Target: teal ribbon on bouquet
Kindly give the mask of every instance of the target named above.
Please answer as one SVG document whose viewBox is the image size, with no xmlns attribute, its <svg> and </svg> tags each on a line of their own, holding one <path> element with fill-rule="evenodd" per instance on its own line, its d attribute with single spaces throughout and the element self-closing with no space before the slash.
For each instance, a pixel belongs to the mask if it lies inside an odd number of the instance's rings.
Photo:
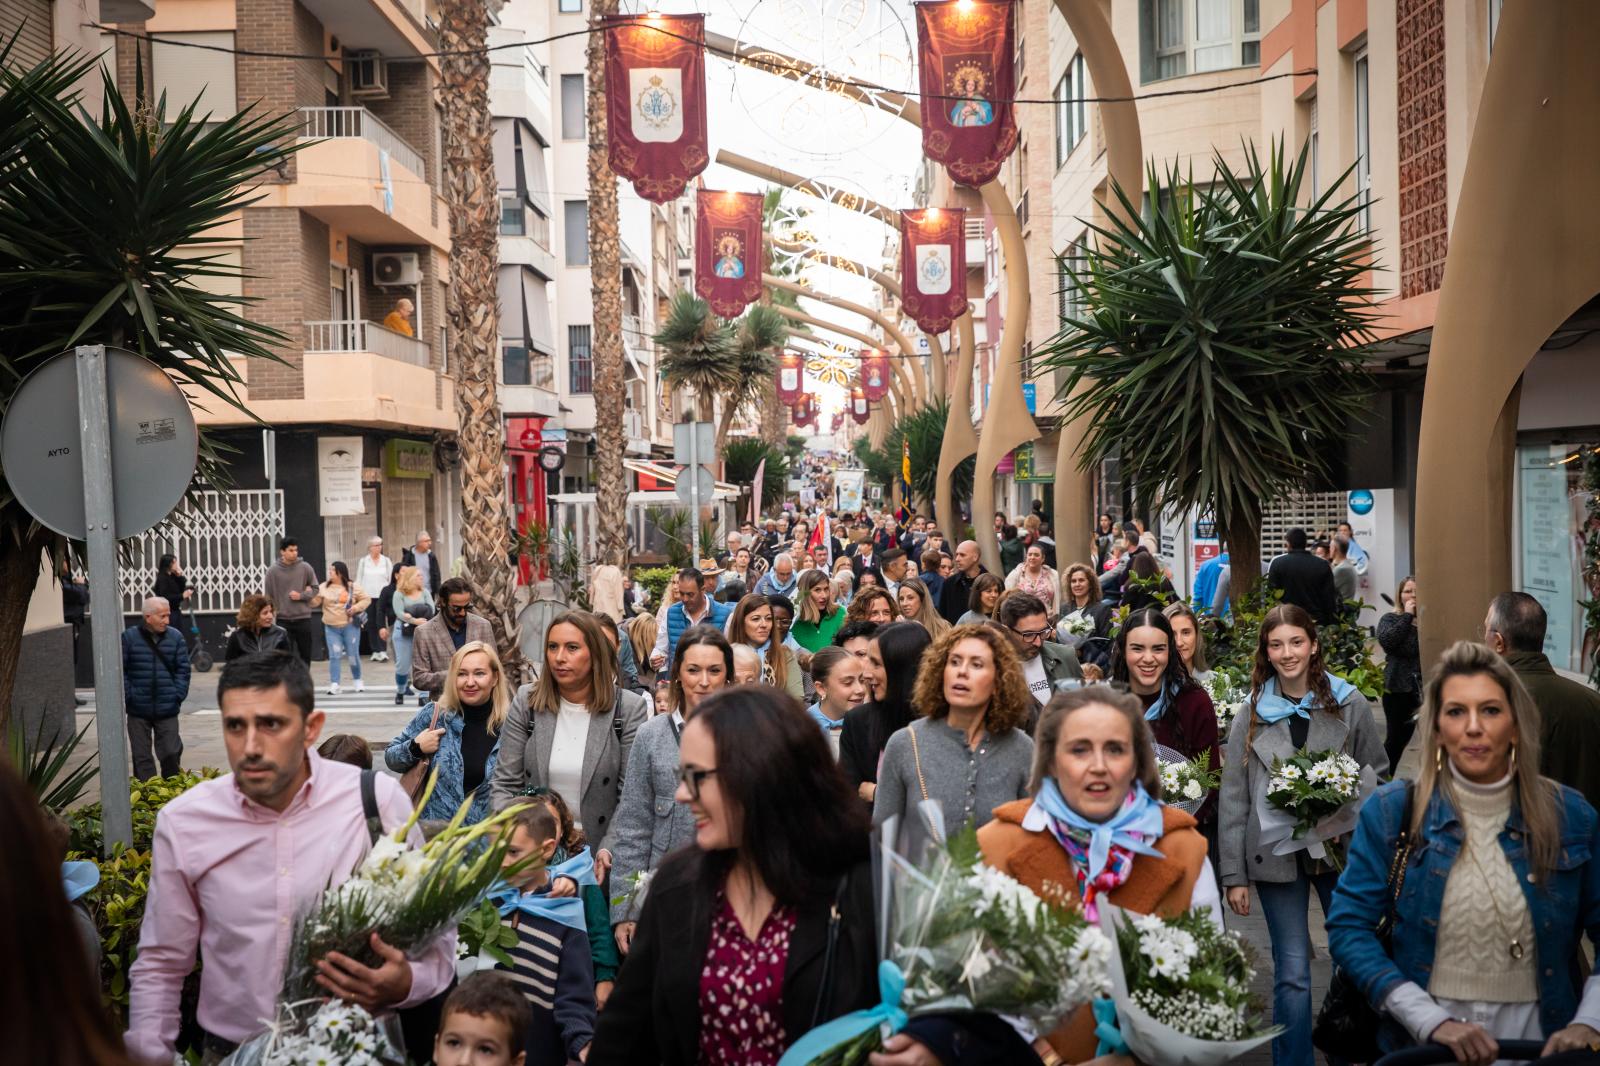
<svg viewBox="0 0 1600 1066">
<path fill-rule="evenodd" d="M 517 912 L 550 920 L 582 932 L 587 932 L 587 922 L 581 893 L 584 886 L 597 884 L 593 871 L 593 862 L 588 849 L 584 848 L 571 858 L 559 864 L 547 868 L 548 884 L 560 877 L 570 878 L 578 885 L 578 892 L 575 896 L 556 898 L 549 896 L 547 891 L 523 892 L 501 881 L 491 890 L 488 897 L 503 918 Z"/>
<path fill-rule="evenodd" d="M 1095 1057 L 1099 1057 L 1113 1054 L 1128 1055 L 1132 1053 L 1121 1033 L 1115 1002 L 1108 997 L 1099 997 L 1092 1001 L 1092 1009 L 1095 1022 L 1094 1034 L 1098 1041 Z"/>
<path fill-rule="evenodd" d="M 1310 711 L 1316 704 L 1315 690 L 1309 691 L 1297 701 L 1292 701 L 1278 693 L 1278 678 L 1274 675 L 1265 682 L 1256 703 L 1255 713 L 1264 722 L 1270 725 L 1296 715 L 1309 720 Z M 1335 702 L 1341 705 L 1356 688 L 1343 679 L 1329 673 L 1325 675 Z"/>
<path fill-rule="evenodd" d="M 779 1061 L 778 1066 L 805 1066 L 833 1049 L 854 1039 L 871 1030 L 887 1026 L 890 1033 L 899 1032 L 908 1023 L 908 1015 L 900 1006 L 906 986 L 906 978 L 899 965 L 885 959 L 878 966 L 880 1002 L 877 1006 L 847 1014 L 809 1031 L 787 1050 Z"/>
</svg>

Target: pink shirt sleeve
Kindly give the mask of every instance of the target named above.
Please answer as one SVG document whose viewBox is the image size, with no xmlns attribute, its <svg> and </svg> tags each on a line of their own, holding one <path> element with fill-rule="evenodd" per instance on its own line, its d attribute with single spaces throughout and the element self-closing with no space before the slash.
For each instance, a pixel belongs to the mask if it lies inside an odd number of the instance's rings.
<svg viewBox="0 0 1600 1066">
<path fill-rule="evenodd" d="M 410 994 L 399 1006 L 410 1007 L 431 999 L 445 990 L 454 976 L 458 934 L 452 929 L 430 948 L 410 960 L 412 968 L 412 982 Z M 412 802 L 394 779 L 380 774 L 375 783 L 383 824 L 390 833 L 409 819 L 412 812 Z M 413 847 L 421 847 L 425 842 L 420 828 L 414 826 L 407 839 Z"/>
<path fill-rule="evenodd" d="M 129 1028 L 125 1038 L 128 1051 L 135 1059 L 168 1062 L 174 1054 L 180 1019 L 179 1003 L 183 982 L 194 966 L 201 925 L 197 899 L 182 868 L 176 835 L 168 818 L 158 818 L 152 849 L 152 864 L 138 952 L 130 971 Z"/>
</svg>

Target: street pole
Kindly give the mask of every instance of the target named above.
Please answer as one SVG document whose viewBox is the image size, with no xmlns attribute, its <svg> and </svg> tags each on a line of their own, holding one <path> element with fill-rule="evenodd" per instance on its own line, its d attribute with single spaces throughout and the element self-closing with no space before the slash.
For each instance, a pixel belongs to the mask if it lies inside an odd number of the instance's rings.
<svg viewBox="0 0 1600 1066">
<path fill-rule="evenodd" d="M 104 853 L 109 857 L 118 845 L 132 845 L 131 807 L 127 751 L 122 737 L 125 729 L 121 654 L 120 595 L 117 554 L 105 345 L 94 345 L 75 348 L 81 457 L 84 481 L 86 537 L 89 575 L 104 614 L 91 625 L 96 697 L 96 717 Z"/>
<path fill-rule="evenodd" d="M 691 519 L 690 535 L 691 539 L 691 558 L 698 567 L 700 544 L 700 504 L 699 483 L 700 461 L 698 446 L 698 411 L 691 410 L 691 415 L 689 439 L 689 450 L 690 464 L 687 472 L 690 477 Z"/>
</svg>

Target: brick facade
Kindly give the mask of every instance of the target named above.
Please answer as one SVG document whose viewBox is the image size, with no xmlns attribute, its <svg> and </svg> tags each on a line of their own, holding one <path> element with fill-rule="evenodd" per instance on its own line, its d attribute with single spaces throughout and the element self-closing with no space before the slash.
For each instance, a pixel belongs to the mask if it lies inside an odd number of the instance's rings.
<svg viewBox="0 0 1600 1066">
<path fill-rule="evenodd" d="M 1440 288 L 1448 241 L 1444 0 L 1397 0 L 1397 83 L 1400 243 L 1400 296 L 1405 299 Z"/>
</svg>

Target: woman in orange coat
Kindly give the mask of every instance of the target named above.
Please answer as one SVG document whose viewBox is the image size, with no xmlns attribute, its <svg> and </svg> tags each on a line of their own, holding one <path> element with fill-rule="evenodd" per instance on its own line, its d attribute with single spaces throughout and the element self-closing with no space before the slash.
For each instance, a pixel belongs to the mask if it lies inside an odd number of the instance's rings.
<svg viewBox="0 0 1600 1066">
<path fill-rule="evenodd" d="M 1056 695 L 1044 709 L 1037 726 L 1029 798 L 1001 805 L 977 836 L 986 862 L 1040 893 L 1048 886 L 1074 886 L 1087 916 L 1096 918 L 1099 898 L 1130 912 L 1171 917 L 1195 907 L 1208 909 L 1220 927 L 1221 906 L 1204 839 L 1190 815 L 1160 804 L 1159 769 L 1139 699 L 1101 685 Z M 1081 1063 L 1093 1058 L 1096 1048 L 1093 1014 L 1086 1006 L 1034 1045 L 1046 1063 Z"/>
</svg>

